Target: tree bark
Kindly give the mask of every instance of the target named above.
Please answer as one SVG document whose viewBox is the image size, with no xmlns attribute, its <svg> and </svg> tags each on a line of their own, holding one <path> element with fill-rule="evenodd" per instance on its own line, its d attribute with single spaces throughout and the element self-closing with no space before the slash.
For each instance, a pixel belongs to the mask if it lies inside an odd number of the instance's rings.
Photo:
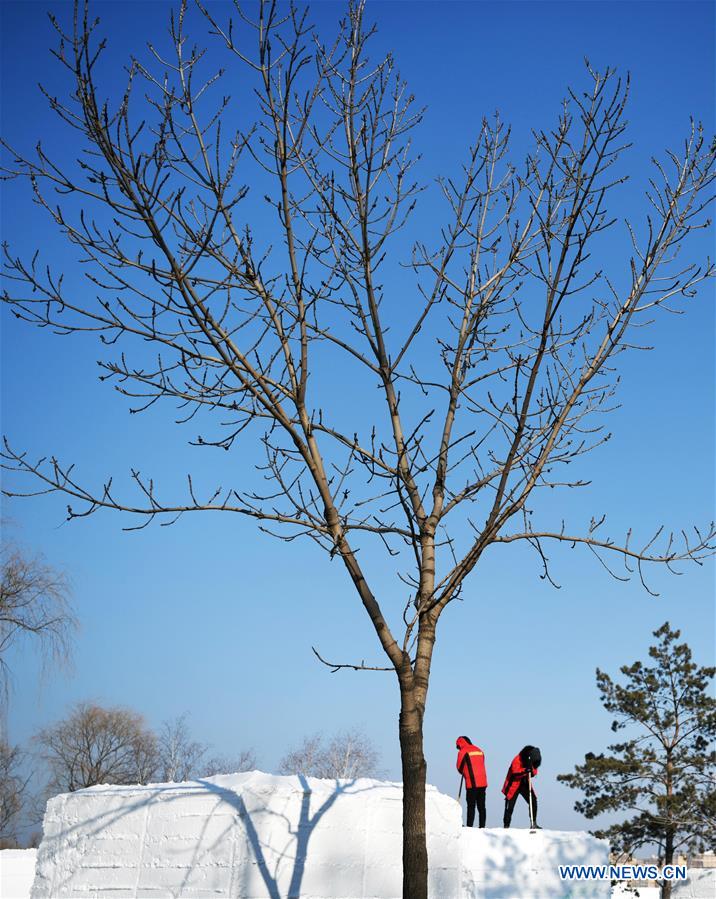
<svg viewBox="0 0 716 899">
<path fill-rule="evenodd" d="M 664 866 L 673 864 L 675 831 L 671 825 L 672 818 L 673 776 L 672 748 L 667 749 L 666 776 L 666 795 L 665 814 L 667 821 L 667 825 L 665 833 L 664 856 Z M 662 880 L 661 899 L 671 899 L 672 889 L 672 885 L 670 880 Z"/>
<path fill-rule="evenodd" d="M 664 866 L 673 864 L 674 854 L 674 831 L 667 828 L 665 841 L 664 862 Z M 669 880 L 662 880 L 661 899 L 671 899 L 672 891 L 672 882 Z"/>
<path fill-rule="evenodd" d="M 403 781 L 403 899 L 428 899 L 428 863 L 426 839 L 425 794 L 426 782 L 426 764 L 423 748 L 423 721 L 416 706 L 412 688 L 406 689 L 401 682 L 401 705 L 399 728 Z"/>
</svg>

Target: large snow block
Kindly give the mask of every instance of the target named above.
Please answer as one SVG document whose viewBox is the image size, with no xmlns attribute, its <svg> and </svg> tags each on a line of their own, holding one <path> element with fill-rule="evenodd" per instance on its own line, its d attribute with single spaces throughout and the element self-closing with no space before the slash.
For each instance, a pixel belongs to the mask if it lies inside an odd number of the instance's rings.
<svg viewBox="0 0 716 899">
<path fill-rule="evenodd" d="M 29 899 L 35 871 L 37 850 L 33 849 L 16 850 L 15 849 L 0 850 L 0 899 Z"/>
<path fill-rule="evenodd" d="M 251 773 L 215 777 L 181 784 L 159 784 L 142 787 L 99 786 L 56 797 L 48 803 L 32 895 L 33 899 L 73 897 L 146 897 L 239 897 L 243 899 L 393 899 L 401 896 L 402 854 L 402 785 L 366 779 L 332 781 Z M 461 815 L 458 803 L 429 786 L 427 794 L 428 849 L 430 861 L 430 892 L 434 899 L 459 896 Z"/>
<path fill-rule="evenodd" d="M 144 899 L 168 897 L 262 899 L 398 899 L 402 893 L 402 784 L 365 779 L 332 781 L 251 773 L 215 777 L 181 784 L 158 784 L 141 787 L 100 786 L 56 797 L 48 803 L 32 892 L 33 899 L 87 899 L 101 897 Z M 431 899 L 605 899 L 609 896 L 609 881 L 560 881 L 559 864 L 608 865 L 608 844 L 581 832 L 463 829 L 459 803 L 428 786 L 426 800 Z"/>
<path fill-rule="evenodd" d="M 672 882 L 672 899 L 712 899 L 716 894 L 716 868 L 688 868 L 688 880 Z"/>
<path fill-rule="evenodd" d="M 464 828 L 461 835 L 462 879 L 461 896 L 465 899 L 569 899 L 610 899 L 610 881 L 567 881 L 560 878 L 559 865 L 609 865 L 609 844 L 586 833 L 543 830 L 531 831 L 519 829 L 478 829 Z"/>
<path fill-rule="evenodd" d="M 672 899 L 712 899 L 716 894 L 716 868 L 701 868 L 689 867 L 687 880 L 672 881 Z M 655 899 L 660 899 L 661 890 L 656 881 L 649 881 L 650 885 L 636 887 L 628 881 L 622 881 L 613 887 L 610 899 Z"/>
</svg>

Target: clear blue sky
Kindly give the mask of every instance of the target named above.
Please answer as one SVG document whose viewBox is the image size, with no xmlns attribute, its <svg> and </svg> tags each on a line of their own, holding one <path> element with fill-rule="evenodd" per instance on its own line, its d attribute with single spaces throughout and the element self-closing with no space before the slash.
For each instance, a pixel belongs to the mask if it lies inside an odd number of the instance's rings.
<svg viewBox="0 0 716 899">
<path fill-rule="evenodd" d="M 155 723 L 189 710 L 195 734 L 223 753 L 253 745 L 263 770 L 273 770 L 286 749 L 310 732 L 362 725 L 379 748 L 388 777 L 399 779 L 396 681 L 390 674 L 330 674 L 311 656 L 312 643 L 331 659 L 380 661 L 378 642 L 343 570 L 308 543 L 277 543 L 244 520 L 219 515 L 187 516 L 175 526 L 125 534 L 119 516 L 108 513 L 65 525 L 62 496 L 4 502 L 17 539 L 68 573 L 81 625 L 73 673 L 41 680 L 39 658 L 25 648 L 11 659 L 15 675 L 9 718 L 10 739 L 21 743 L 82 698 L 131 706 Z M 651 579 L 662 595 L 654 600 L 637 584 L 612 581 L 588 552 L 554 551 L 554 569 L 563 588 L 557 592 L 540 580 L 533 557 L 507 546 L 487 556 L 466 586 L 465 601 L 449 607 L 441 622 L 425 727 L 429 780 L 448 793 L 457 791 L 453 740 L 464 732 L 485 748 L 488 765 L 488 824 L 500 823 L 500 785 L 511 756 L 528 741 L 541 747 L 544 759 L 540 788 L 544 827 L 579 828 L 586 824 L 571 808 L 575 797 L 553 778 L 610 741 L 609 718 L 598 705 L 594 669 L 610 670 L 645 655 L 652 631 L 667 619 L 681 629 L 703 665 L 714 660 L 714 564 L 687 567 L 682 578 L 656 572 Z M 650 156 L 679 145 L 688 130 L 690 113 L 714 127 L 714 5 L 710 3 L 373 2 L 368 9 L 379 25 L 376 51 L 391 47 L 410 88 L 429 111 L 415 138 L 425 181 L 455 171 L 483 115 L 498 109 L 514 129 L 514 154 L 521 157 L 532 129 L 553 122 L 568 83 L 583 84 L 583 58 L 633 73 L 629 136 L 635 145 L 621 165 L 632 177 L 620 194 L 616 211 L 640 218 Z M 655 351 L 624 358 L 620 408 L 609 423 L 615 439 L 589 458 L 592 487 L 576 496 L 553 496 L 552 522 L 568 515 L 577 525 L 608 511 L 614 535 L 631 526 L 643 536 L 662 523 L 668 528 L 707 523 L 714 510 L 714 283 L 703 289 L 685 316 L 660 319 L 649 335 Z M 2 309 L 2 432 L 34 456 L 57 454 L 95 484 L 111 473 L 121 482 L 131 466 L 176 483 L 187 470 L 206 473 L 214 458 L 185 444 L 191 434 L 176 427 L 168 407 L 129 417 L 125 400 L 97 379 L 101 346 L 81 336 L 61 339 L 17 322 Z M 2 3 L 2 134 L 26 150 L 41 136 L 61 157 L 73 154 L 36 88 L 37 82 L 60 84 L 46 9 L 67 15 L 70 6 L 43 2 Z M 163 3 L 97 3 L 110 42 L 107 71 L 120 74 L 123 62 L 163 29 L 169 7 Z M 46 259 L 62 267 L 71 257 L 22 184 L 9 184 L 5 189 L 1 227 L 14 252 L 30 255 L 39 244 Z M 313 5 L 318 22 L 328 35 L 343 6 L 325 1 Z M 435 190 L 421 197 L 418 225 L 438 214 Z M 603 249 L 617 258 L 627 245 L 621 228 Z M 379 586 L 393 585 L 388 569 L 376 567 Z M 713 230 L 699 242 L 702 254 L 713 244 Z M 232 460 L 235 479 L 247 457 Z"/>
</svg>

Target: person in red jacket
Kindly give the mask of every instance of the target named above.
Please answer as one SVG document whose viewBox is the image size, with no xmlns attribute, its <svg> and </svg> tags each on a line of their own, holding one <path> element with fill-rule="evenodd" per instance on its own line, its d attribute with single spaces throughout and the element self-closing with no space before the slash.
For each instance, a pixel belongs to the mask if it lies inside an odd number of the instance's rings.
<svg viewBox="0 0 716 899">
<path fill-rule="evenodd" d="M 515 804 L 520 794 L 528 804 L 530 810 L 531 826 L 539 829 L 537 823 L 537 796 L 530 782 L 531 778 L 537 775 L 541 757 L 538 749 L 528 745 L 523 748 L 513 760 L 508 770 L 502 789 L 506 799 L 503 823 L 505 828 L 509 829 Z"/>
<path fill-rule="evenodd" d="M 484 829 L 486 822 L 486 813 L 485 798 L 487 783 L 484 754 L 480 748 L 474 745 L 468 737 L 460 736 L 455 743 L 458 753 L 456 766 L 465 781 L 467 809 L 467 826 L 472 827 L 474 823 L 476 806 L 479 814 L 479 827 Z"/>
</svg>

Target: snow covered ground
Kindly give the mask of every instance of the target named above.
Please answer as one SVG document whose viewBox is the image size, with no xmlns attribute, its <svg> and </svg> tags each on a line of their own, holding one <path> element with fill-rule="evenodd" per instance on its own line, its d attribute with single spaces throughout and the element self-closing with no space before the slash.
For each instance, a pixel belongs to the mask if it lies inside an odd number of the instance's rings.
<svg viewBox="0 0 716 899">
<path fill-rule="evenodd" d="M 0 899 L 29 899 L 35 872 L 37 850 L 33 849 L 20 850 L 9 849 L 0 851 Z"/>
<path fill-rule="evenodd" d="M 36 850 L 0 850 L 0 899 L 30 899 L 31 889 L 35 871 Z M 716 869 L 692 869 L 688 883 L 675 885 L 673 895 L 675 899 L 711 899 L 716 893 Z M 612 888 L 611 899 L 637 899 L 634 891 L 623 884 Z M 660 891 L 657 886 L 638 888 L 638 899 L 659 899 Z M 476 838 L 465 829 L 464 843 L 473 842 Z M 476 867 L 473 860 L 472 871 Z"/>
<path fill-rule="evenodd" d="M 713 899 L 716 895 L 716 868 L 690 868 L 687 882 L 674 882 L 672 886 L 672 899 Z M 637 891 L 625 884 L 618 884 L 612 891 L 612 899 L 659 899 L 660 891 L 659 886 L 639 887 Z"/>
<path fill-rule="evenodd" d="M 401 895 L 401 785 L 372 780 L 328 781 L 249 772 L 181 784 L 162 784 L 139 787 L 101 786 L 57 797 L 48 804 L 32 895 L 33 899 L 73 897 L 169 897 L 261 899 L 342 899 L 390 899 Z M 609 881 L 568 882 L 559 880 L 558 864 L 607 864 L 607 845 L 585 833 L 462 828 L 459 804 L 430 787 L 427 793 L 431 897 L 445 899 L 607 899 L 610 895 Z M 0 852 L 0 899 L 28 899 L 32 852 Z M 674 899 L 711 899 L 715 894 L 715 869 L 692 869 L 689 883 L 674 885 Z M 621 886 L 612 893 L 612 899 L 633 899 Z M 655 886 L 640 890 L 641 899 L 653 899 Z"/>
<path fill-rule="evenodd" d="M 332 781 L 279 777 L 254 772 L 180 784 L 151 785 L 147 787 L 98 787 L 55 798 L 48 806 L 41 850 L 0 850 L 0 899 L 29 899 L 36 869 L 33 899 L 71 897 L 234 897 L 240 899 L 311 897 L 321 899 L 398 897 L 400 893 L 401 823 L 401 785 L 370 780 Z M 430 787 L 427 797 L 432 898 L 448 899 L 608 899 L 609 882 L 565 883 L 558 878 L 559 864 L 606 864 L 607 845 L 584 833 L 568 832 L 462 828 L 459 804 Z M 688 883 L 674 884 L 674 899 L 709 899 L 716 895 L 716 869 L 691 869 Z M 624 883 L 611 891 L 611 899 L 636 899 Z M 639 899 L 659 899 L 657 886 L 639 889 Z"/>
</svg>

